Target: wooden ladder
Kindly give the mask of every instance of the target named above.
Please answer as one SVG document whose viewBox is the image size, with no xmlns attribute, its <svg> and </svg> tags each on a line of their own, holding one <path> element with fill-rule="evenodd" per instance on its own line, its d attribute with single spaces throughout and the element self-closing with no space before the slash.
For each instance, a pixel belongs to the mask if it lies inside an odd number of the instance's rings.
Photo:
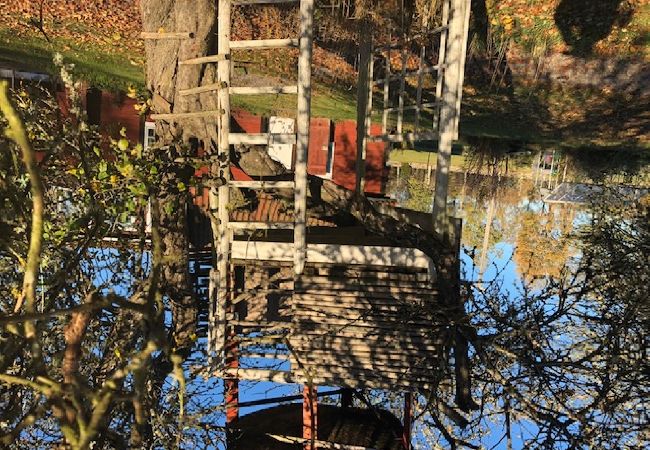
<svg viewBox="0 0 650 450">
<path fill-rule="evenodd" d="M 218 54 L 183 62 L 189 64 L 217 63 L 217 83 L 188 90 L 183 93 L 188 95 L 216 90 L 218 97 L 218 147 L 219 177 L 226 182 L 215 191 L 213 187 L 210 198 L 210 208 L 217 211 L 218 220 L 213 230 L 216 237 L 217 260 L 210 277 L 210 314 L 212 326 L 209 335 L 208 353 L 223 361 L 227 329 L 228 274 L 230 266 L 230 256 L 231 244 L 235 233 L 266 229 L 294 229 L 294 269 L 296 276 L 303 272 L 306 258 L 307 180 L 307 159 L 311 110 L 311 72 L 313 33 L 314 0 L 218 0 Z M 297 108 L 296 133 L 286 134 L 260 133 L 232 133 L 230 129 L 230 94 L 241 95 L 282 94 L 297 94 Z M 282 48 L 299 48 L 297 86 L 235 87 L 231 85 L 231 49 L 277 49 Z M 299 2 L 300 14 L 300 37 L 292 39 L 231 40 L 231 9 L 233 5 L 273 5 Z M 293 181 L 232 181 L 230 175 L 230 146 L 238 144 L 259 145 L 282 144 L 295 144 L 295 165 Z M 294 190 L 294 223 L 248 222 L 231 222 L 229 216 L 230 188 L 241 188 L 266 190 L 290 188 Z"/>
</svg>

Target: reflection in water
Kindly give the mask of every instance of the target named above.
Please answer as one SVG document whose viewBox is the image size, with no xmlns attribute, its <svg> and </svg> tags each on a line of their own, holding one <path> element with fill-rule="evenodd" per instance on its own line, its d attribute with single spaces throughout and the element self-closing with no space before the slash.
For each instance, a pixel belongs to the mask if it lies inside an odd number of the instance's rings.
<svg viewBox="0 0 650 450">
<path fill-rule="evenodd" d="M 463 218 L 463 245 L 469 257 L 466 276 L 476 280 L 492 278 L 497 270 L 511 265 L 515 272 L 515 278 L 530 283 L 545 277 L 559 277 L 566 266 L 579 256 L 579 249 L 573 239 L 576 229 L 588 219 L 588 206 L 570 202 L 557 204 L 545 203 L 544 199 L 549 193 L 546 183 L 523 177 L 501 176 L 489 176 L 458 172 L 452 172 L 450 183 L 450 199 L 454 202 L 456 213 Z M 406 172 L 402 167 L 399 178 L 395 169 L 392 174 L 388 192 L 404 207 L 429 212 L 433 185 L 426 183 L 427 170 L 412 169 Z"/>
</svg>

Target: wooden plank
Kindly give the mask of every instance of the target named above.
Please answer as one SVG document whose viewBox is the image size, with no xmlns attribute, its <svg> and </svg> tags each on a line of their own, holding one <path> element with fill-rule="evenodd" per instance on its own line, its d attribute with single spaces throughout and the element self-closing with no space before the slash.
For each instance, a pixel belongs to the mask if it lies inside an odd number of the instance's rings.
<svg viewBox="0 0 650 450">
<path fill-rule="evenodd" d="M 226 331 L 225 319 L 228 296 L 228 272 L 230 260 L 231 240 L 228 228 L 229 216 L 230 190 L 227 184 L 230 180 L 230 146 L 229 142 L 230 128 L 230 102 L 228 90 L 219 89 L 217 99 L 222 113 L 219 117 L 218 126 L 218 154 L 221 160 L 217 173 L 211 176 L 225 179 L 225 185 L 218 187 L 218 213 L 217 268 L 218 274 L 216 312 L 217 320 L 220 324 L 216 325 L 219 345 L 225 345 Z M 230 50 L 229 46 L 231 30 L 231 0 L 219 0 L 218 5 L 217 32 L 218 43 L 217 50 L 218 54 L 225 55 L 229 58 L 217 62 L 217 83 L 225 88 L 230 86 L 231 64 L 229 60 Z M 218 353 L 223 354 L 223 349 Z"/>
<path fill-rule="evenodd" d="M 463 7 L 464 22 L 463 24 L 461 54 L 458 82 L 458 94 L 456 102 L 456 109 L 458 112 L 455 117 L 454 134 L 454 140 L 457 140 L 459 136 L 459 126 L 461 103 L 463 91 L 464 78 L 466 58 L 468 42 L 470 16 L 471 4 L 471 0 L 464 0 Z"/>
<path fill-rule="evenodd" d="M 382 131 L 382 135 L 386 134 L 388 129 L 388 125 L 390 96 L 390 90 L 391 68 L 391 59 L 390 61 L 391 52 L 390 47 L 385 62 L 385 76 L 384 81 L 383 104 Z"/>
<path fill-rule="evenodd" d="M 431 340 L 426 341 L 413 339 L 396 340 L 389 340 L 388 337 L 394 337 L 387 333 L 382 336 L 346 336 L 342 337 L 329 334 L 318 334 L 302 332 L 298 335 L 291 335 L 289 339 L 292 346 L 298 349 L 303 349 L 318 348 L 325 349 L 358 348 L 371 349 L 377 352 L 377 345 L 382 344 L 385 348 L 400 351 L 404 349 L 409 349 L 421 351 L 438 351 L 441 345 Z"/>
<path fill-rule="evenodd" d="M 216 91 L 222 88 L 220 86 L 217 82 L 212 84 L 210 84 L 189 89 L 179 90 L 179 95 L 184 96 L 198 94 L 206 92 Z"/>
<path fill-rule="evenodd" d="M 140 35 L 141 38 L 147 40 L 175 40 L 194 39 L 194 33 L 190 32 L 141 32 Z"/>
<path fill-rule="evenodd" d="M 236 6 L 260 5 L 269 4 L 273 5 L 280 4 L 292 3 L 296 3 L 301 0 L 232 0 L 232 4 Z"/>
<path fill-rule="evenodd" d="M 446 59 L 450 61 L 449 67 L 445 70 L 442 91 L 440 115 L 440 121 L 437 162 L 436 180 L 433 203 L 434 228 L 438 233 L 442 234 L 446 231 L 448 218 L 447 207 L 452 146 L 456 130 L 456 117 L 459 113 L 457 102 L 460 91 L 459 80 L 462 62 L 465 57 L 463 45 L 463 38 L 465 18 L 465 10 L 463 6 L 467 4 L 467 0 L 452 0 L 452 6 L 450 10 L 449 32 Z"/>
<path fill-rule="evenodd" d="M 265 190 L 268 189 L 292 189 L 294 186 L 294 181 L 261 181 L 255 180 L 253 181 L 231 181 L 229 186 L 234 188 L 257 189 Z"/>
<path fill-rule="evenodd" d="M 233 145 L 241 144 L 254 145 L 267 145 L 275 143 L 278 144 L 295 144 L 297 139 L 295 134 L 282 134 L 260 133 L 230 133 L 229 142 Z"/>
<path fill-rule="evenodd" d="M 230 87 L 230 95 L 250 95 L 273 94 L 298 94 L 298 86 L 266 86 L 264 87 Z"/>
<path fill-rule="evenodd" d="M 395 352 L 384 348 L 368 350 L 358 349 L 351 349 L 347 352 L 337 352 L 333 353 L 332 349 L 302 348 L 293 349 L 300 358 L 305 353 L 309 353 L 315 358 L 327 357 L 342 358 L 341 364 L 345 365 L 348 358 L 358 358 L 362 360 L 376 361 L 385 364 L 395 364 L 399 367 L 409 367 L 413 366 L 421 368 L 425 368 L 427 365 L 431 365 L 440 361 L 438 356 L 432 354 L 432 356 L 425 352 L 424 354 L 418 351 L 406 352 Z"/>
<path fill-rule="evenodd" d="M 429 140 L 436 140 L 439 138 L 439 134 L 436 132 L 426 132 L 418 133 L 408 132 L 406 133 L 402 133 L 386 135 L 376 136 L 371 136 L 369 139 L 373 142 L 413 142 Z"/>
<path fill-rule="evenodd" d="M 294 169 L 295 182 L 294 201 L 295 214 L 294 241 L 294 273 L 302 274 L 307 258 L 307 250 L 306 237 L 308 184 L 307 179 L 307 165 L 310 131 L 311 105 L 311 73 L 313 42 L 313 28 L 314 0 L 300 0 L 300 54 L 298 64 L 298 83 L 297 118 L 296 122 L 297 128 L 297 140 Z"/>
<path fill-rule="evenodd" d="M 407 105 L 402 108 L 403 111 L 415 110 L 417 112 L 422 109 L 424 108 L 428 109 L 433 108 L 439 105 L 439 102 L 428 102 L 426 103 L 410 105 Z M 389 108 L 388 111 L 391 112 L 397 111 L 400 109 L 398 108 Z M 418 134 L 416 131 L 414 134 Z"/>
<path fill-rule="evenodd" d="M 259 40 L 246 40 L 230 41 L 230 47 L 232 50 L 247 49 L 258 49 L 281 48 L 297 48 L 299 45 L 299 39 L 261 39 Z"/>
<path fill-rule="evenodd" d="M 447 41 L 450 2 L 453 0 L 443 0 L 442 13 L 442 23 L 444 27 L 440 35 L 440 39 L 438 59 L 438 65 L 441 69 L 438 75 L 436 85 L 436 99 L 441 100 L 442 98 L 442 84 L 444 76 Z M 439 110 L 434 113 L 433 124 L 433 130 L 439 130 Z"/>
<path fill-rule="evenodd" d="M 290 372 L 274 370 L 255 369 L 245 368 L 239 368 L 235 370 L 227 370 L 222 373 L 218 373 L 217 376 L 222 376 L 226 378 L 236 378 L 254 381 L 269 381 L 277 383 L 295 383 L 293 375 Z"/>
<path fill-rule="evenodd" d="M 283 435 L 279 435 L 267 433 L 268 436 L 280 442 L 293 445 L 308 444 L 313 442 L 316 448 L 324 450 L 377 450 L 373 448 L 353 445 L 334 443 L 335 442 L 308 439 L 303 437 L 296 437 Z"/>
<path fill-rule="evenodd" d="M 434 383 L 437 377 L 437 373 L 433 371 L 430 376 L 419 375 L 407 373 L 383 372 L 380 373 L 371 369 L 353 368 L 348 369 L 343 367 L 321 364 L 307 364 L 308 368 L 319 377 L 327 378 L 330 377 L 358 381 L 362 380 L 366 381 L 387 382 L 391 381 L 398 385 L 405 383 L 411 384 L 414 383 Z M 302 372 L 296 372 L 292 378 L 294 382 L 302 380 Z"/>
<path fill-rule="evenodd" d="M 424 253 L 417 249 L 392 247 L 330 244 L 307 244 L 307 262 L 312 263 L 371 265 L 389 267 L 397 266 L 427 269 L 430 267 L 430 260 Z M 241 260 L 292 261 L 294 247 L 286 243 L 254 241 L 234 241 L 233 246 L 233 257 Z"/>
<path fill-rule="evenodd" d="M 200 111 L 196 112 L 176 113 L 152 114 L 151 113 L 150 118 L 154 120 L 177 121 L 179 120 L 201 118 L 206 117 L 214 117 L 218 116 L 222 114 L 222 110 L 211 110 L 209 111 Z"/>
<path fill-rule="evenodd" d="M 200 57 L 190 59 L 179 62 L 179 65 L 198 65 L 217 62 L 222 61 L 228 59 L 226 55 L 217 54 L 215 55 L 211 55 Z"/>
<path fill-rule="evenodd" d="M 403 131 L 403 111 L 405 98 L 405 85 L 407 69 L 407 51 L 405 47 L 402 52 L 401 61 L 402 59 L 402 67 L 400 79 L 400 84 L 398 102 L 397 132 L 400 135 Z"/>
<path fill-rule="evenodd" d="M 350 313 L 377 312 L 391 317 L 395 314 L 401 314 L 410 313 L 409 309 L 413 309 L 413 313 L 420 312 L 425 317 L 430 317 L 432 321 L 436 316 L 430 311 L 423 311 L 422 307 L 418 305 L 405 305 L 401 303 L 370 304 L 365 302 L 358 301 L 353 304 L 345 304 L 345 309 L 350 311 Z M 301 307 L 309 308 L 314 307 L 319 308 L 323 311 L 333 313 L 341 311 L 342 307 L 337 297 L 333 297 L 325 298 L 321 296 L 315 296 L 311 299 L 306 299 L 302 297 L 299 299 L 294 299 L 294 303 L 297 309 Z"/>
<path fill-rule="evenodd" d="M 375 290 L 382 293 L 393 293 L 397 295 L 401 293 L 406 293 L 437 294 L 437 289 L 424 283 L 416 283 L 409 281 L 386 279 L 360 278 L 330 276 L 312 276 L 301 277 L 295 287 L 296 291 L 304 291 L 313 289 L 317 290 L 323 288 L 323 285 L 330 289 L 358 291 L 362 286 L 367 293 L 371 293 Z"/>
<path fill-rule="evenodd" d="M 431 367 L 417 366 L 413 366 L 411 360 L 393 361 L 387 361 L 381 362 L 370 356 L 362 357 L 352 354 L 344 354 L 341 352 L 331 353 L 327 355 L 322 354 L 316 355 L 307 350 L 306 352 L 299 354 L 292 360 L 292 364 L 297 367 L 299 360 L 302 365 L 313 366 L 339 367 L 352 370 L 369 370 L 377 372 L 379 376 L 385 374 L 410 375 L 423 378 L 432 379 L 439 368 L 439 359 L 435 357 L 430 358 Z"/>
<path fill-rule="evenodd" d="M 356 140 L 357 144 L 356 163 L 355 193 L 359 194 L 364 192 L 366 165 L 366 155 L 368 139 L 370 129 L 369 116 L 372 110 L 372 66 L 373 60 L 372 43 L 372 36 L 373 30 L 370 20 L 362 20 L 359 30 L 359 64 L 357 90 L 357 133 Z"/>
<path fill-rule="evenodd" d="M 360 267 L 332 266 L 323 265 L 316 267 L 312 264 L 307 264 L 305 272 L 305 276 L 316 276 L 339 277 L 347 279 L 380 280 L 388 280 L 409 282 L 418 283 L 424 283 L 426 286 L 431 285 L 429 277 L 427 273 L 422 271 L 400 272 L 402 271 L 386 271 L 386 268 L 381 267 L 367 268 Z"/>
<path fill-rule="evenodd" d="M 284 230 L 289 230 L 293 228 L 294 224 L 290 222 L 239 222 L 233 221 L 228 223 L 228 227 L 231 229 L 240 231 L 247 230 L 251 231 L 262 230 L 269 230 L 273 229 Z"/>
</svg>

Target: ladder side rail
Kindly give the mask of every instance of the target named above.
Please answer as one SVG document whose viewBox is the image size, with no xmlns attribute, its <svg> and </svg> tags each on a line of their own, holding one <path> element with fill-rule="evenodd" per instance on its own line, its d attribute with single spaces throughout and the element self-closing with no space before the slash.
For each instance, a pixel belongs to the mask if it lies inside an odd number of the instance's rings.
<svg viewBox="0 0 650 450">
<path fill-rule="evenodd" d="M 313 44 L 313 30 L 314 0 L 300 0 L 300 37 L 298 69 L 297 130 L 297 139 L 295 165 L 295 216 L 294 239 L 295 250 L 294 259 L 294 272 L 299 275 L 303 272 L 306 260 L 306 233 L 307 211 L 307 158 L 309 143 L 311 108 L 311 71 Z"/>
<path fill-rule="evenodd" d="M 228 208 L 230 193 L 228 183 L 230 179 L 230 144 L 229 140 L 230 128 L 230 101 L 228 89 L 219 89 L 218 94 L 218 100 L 220 111 L 219 121 L 218 150 L 220 165 L 219 174 L 226 182 L 218 188 L 218 236 L 217 269 L 218 273 L 216 315 L 215 352 L 223 358 L 226 336 L 226 307 L 228 288 L 228 275 L 230 248 L 230 233 L 228 228 L 229 216 Z M 218 9 L 218 53 L 227 56 L 224 60 L 219 60 L 217 68 L 217 77 L 219 85 L 225 88 L 230 86 L 230 78 L 231 64 L 229 60 L 230 50 L 231 6 L 231 0 L 219 0 Z"/>
<path fill-rule="evenodd" d="M 439 69 L 437 75 L 436 96 L 436 100 L 441 100 L 442 94 L 444 73 L 446 68 L 444 64 L 446 55 L 446 45 L 449 28 L 449 16 L 450 2 L 453 0 L 445 0 L 443 4 L 442 13 L 442 24 L 445 28 L 441 32 L 439 40 L 439 44 L 438 65 Z M 440 107 L 439 106 L 434 114 L 433 121 L 433 130 L 439 130 Z"/>
</svg>

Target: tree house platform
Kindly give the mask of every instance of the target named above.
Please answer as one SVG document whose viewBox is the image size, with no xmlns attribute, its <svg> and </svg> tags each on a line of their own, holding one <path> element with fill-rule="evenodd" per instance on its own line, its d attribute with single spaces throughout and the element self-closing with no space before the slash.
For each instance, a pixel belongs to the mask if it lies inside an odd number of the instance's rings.
<svg viewBox="0 0 650 450">
<path fill-rule="evenodd" d="M 233 240 L 227 302 L 225 359 L 218 371 L 227 378 L 359 388 L 402 389 L 434 389 L 446 362 L 447 347 L 444 336 L 444 310 L 439 303 L 432 262 L 420 250 L 383 245 L 363 245 L 363 239 L 353 234 L 346 239 L 344 229 L 334 228 L 329 232 L 308 233 L 307 260 L 303 275 L 293 273 L 293 247 L 291 242 L 282 242 L 281 231 L 262 240 Z M 311 242 L 319 235 L 324 242 L 330 236 L 329 243 Z"/>
</svg>

